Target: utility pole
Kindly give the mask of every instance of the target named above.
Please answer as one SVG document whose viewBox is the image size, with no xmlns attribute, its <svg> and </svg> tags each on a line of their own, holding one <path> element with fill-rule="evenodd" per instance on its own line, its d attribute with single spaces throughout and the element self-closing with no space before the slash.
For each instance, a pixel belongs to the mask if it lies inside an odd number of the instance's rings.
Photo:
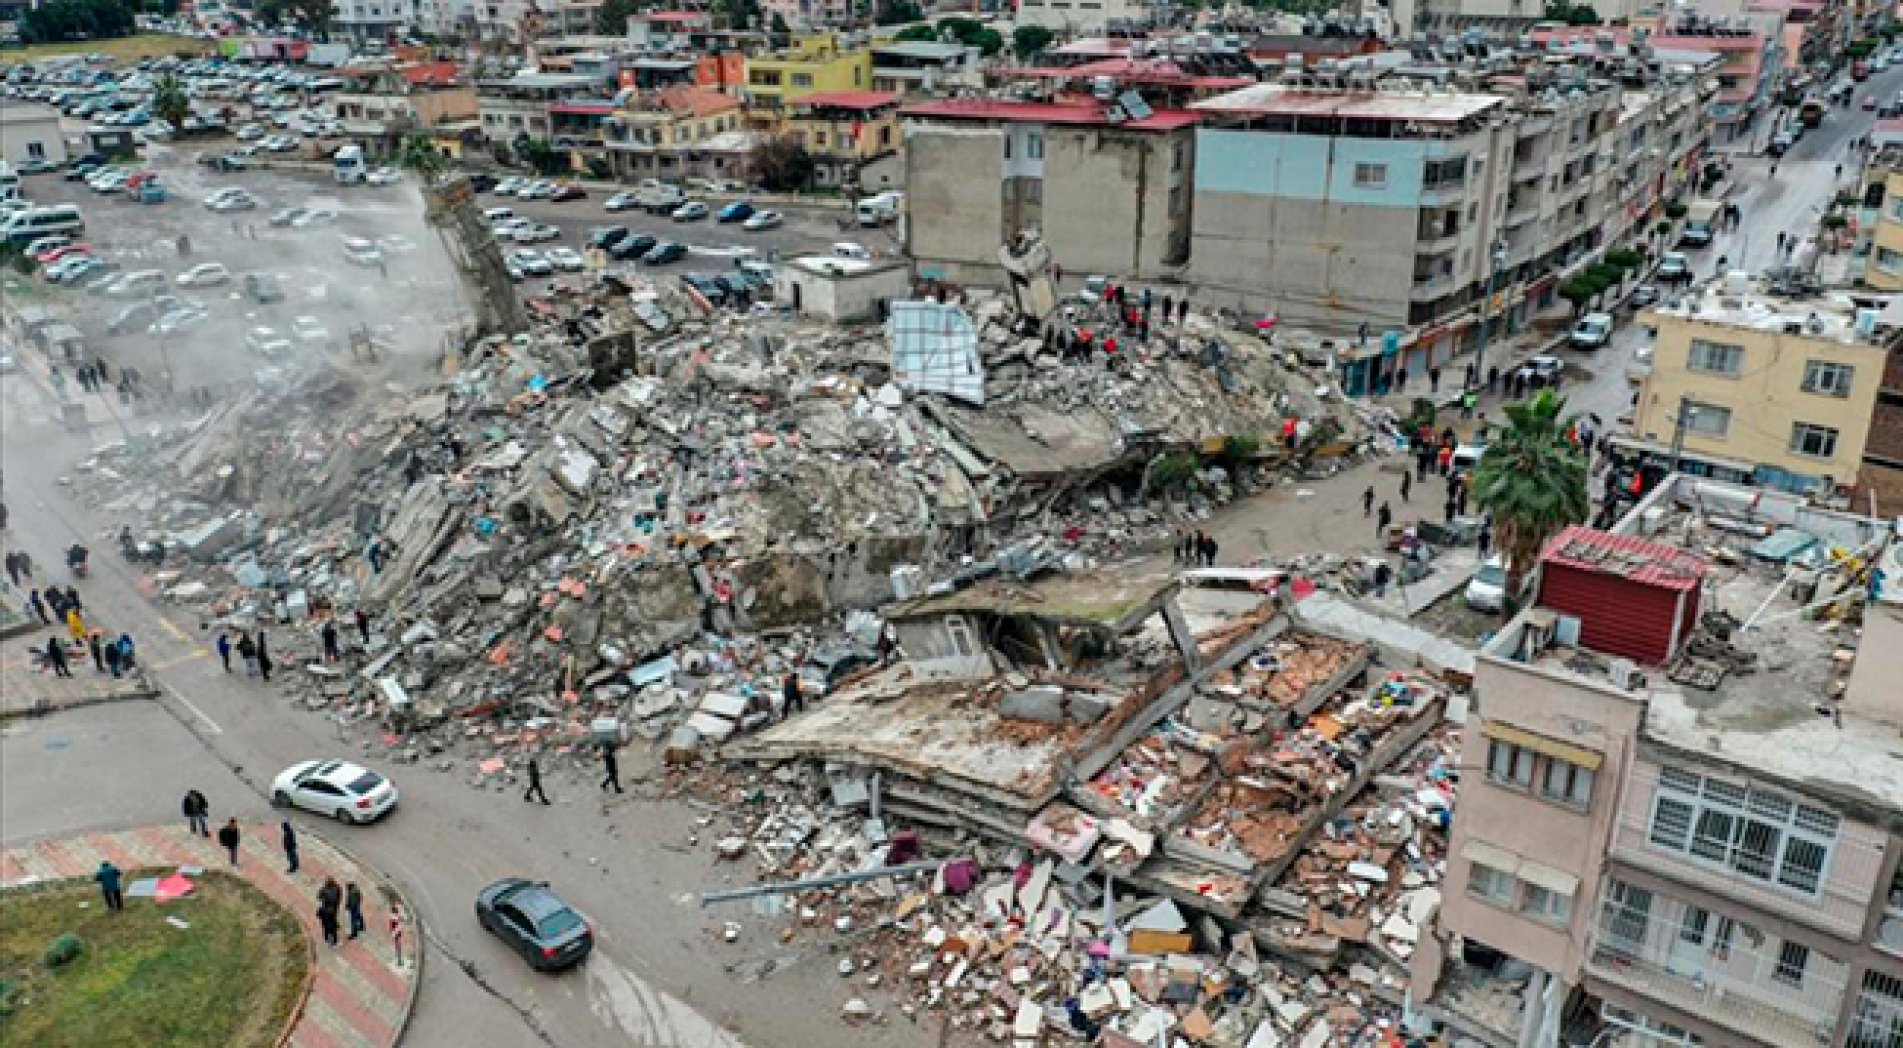
<svg viewBox="0 0 1903 1048">
<path fill-rule="evenodd" d="M 1690 414 L 1695 409 L 1690 395 L 1681 395 L 1675 422 L 1672 444 L 1671 461 L 1672 473 L 1681 472 L 1683 447 Z"/>
</svg>

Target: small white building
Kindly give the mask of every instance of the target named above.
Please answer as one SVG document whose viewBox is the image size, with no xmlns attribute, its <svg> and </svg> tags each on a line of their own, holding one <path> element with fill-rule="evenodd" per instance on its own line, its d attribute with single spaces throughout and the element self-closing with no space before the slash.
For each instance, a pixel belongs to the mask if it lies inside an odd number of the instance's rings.
<svg viewBox="0 0 1903 1048">
<path fill-rule="evenodd" d="M 0 106 L 0 157 L 16 168 L 30 160 L 44 160 L 63 164 L 69 156 L 61 134 L 59 113 L 51 107 L 12 100 Z"/>
<path fill-rule="evenodd" d="M 911 277 L 908 263 L 894 259 L 859 259 L 816 254 L 787 260 L 778 265 L 773 279 L 775 302 L 791 306 L 795 313 L 843 322 L 881 319 L 891 303 L 911 295 Z"/>
</svg>

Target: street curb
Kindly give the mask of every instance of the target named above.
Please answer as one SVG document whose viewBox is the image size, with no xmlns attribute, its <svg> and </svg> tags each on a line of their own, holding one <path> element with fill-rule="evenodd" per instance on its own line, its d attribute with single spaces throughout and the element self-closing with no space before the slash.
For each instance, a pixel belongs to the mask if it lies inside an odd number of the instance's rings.
<svg viewBox="0 0 1903 1048">
<path fill-rule="evenodd" d="M 112 696 L 95 696 L 56 706 L 21 710 L 0 710 L 0 724 L 16 720 L 51 716 L 68 711 L 121 702 L 138 701 L 152 701 L 161 698 L 157 688 L 144 691 Z"/>
<path fill-rule="evenodd" d="M 391 1045 L 400 1045 L 403 1041 L 414 1013 L 416 1000 L 424 977 L 424 945 L 425 937 L 422 914 L 397 887 L 397 881 L 380 867 L 365 861 L 324 834 L 311 833 L 334 850 L 362 868 L 373 871 L 384 880 L 404 907 L 406 922 L 414 933 L 412 955 L 415 977 L 410 983 L 408 995 L 404 1003 L 403 1014 L 394 1031 Z"/>
<path fill-rule="evenodd" d="M 273 1043 L 276 1048 L 287 1048 L 294 1040 L 297 1028 L 302 1021 L 316 982 L 318 963 L 314 942 L 294 913 L 289 908 L 252 884 L 251 889 L 264 897 L 292 918 L 297 925 L 306 954 L 307 968 L 295 1002 L 287 1013 L 283 1028 Z M 42 892 L 86 887 L 90 882 L 86 875 L 76 877 L 37 881 L 24 884 L 0 885 L 0 897 L 38 894 Z M 122 871 L 127 876 L 143 871 L 167 871 L 175 868 L 168 866 L 142 866 Z M 36 840 L 65 840 L 70 838 L 49 838 Z M 221 871 L 207 871 L 218 873 L 222 876 L 233 876 Z M 396 1041 L 401 1041 L 400 1027 Z"/>
</svg>

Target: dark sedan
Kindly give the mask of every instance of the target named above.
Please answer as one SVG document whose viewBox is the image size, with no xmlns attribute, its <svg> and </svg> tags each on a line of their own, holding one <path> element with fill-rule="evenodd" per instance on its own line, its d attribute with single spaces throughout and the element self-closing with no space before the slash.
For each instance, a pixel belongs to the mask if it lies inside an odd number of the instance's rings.
<svg viewBox="0 0 1903 1048">
<path fill-rule="evenodd" d="M 591 952 L 593 943 L 592 929 L 584 918 L 549 889 L 547 882 L 535 882 L 520 878 L 506 878 L 487 887 L 476 898 L 476 913 L 481 926 L 516 951 L 534 970 L 551 971 L 576 965 Z"/>
<path fill-rule="evenodd" d="M 624 237 L 613 244 L 608 250 L 613 259 L 625 261 L 641 258 L 657 246 L 657 239 L 649 235 L 637 233 Z"/>
</svg>

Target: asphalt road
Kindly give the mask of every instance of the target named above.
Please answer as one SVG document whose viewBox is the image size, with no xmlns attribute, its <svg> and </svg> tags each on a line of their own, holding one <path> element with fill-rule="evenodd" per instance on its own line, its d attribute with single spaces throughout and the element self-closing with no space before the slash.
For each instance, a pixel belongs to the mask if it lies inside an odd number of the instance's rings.
<svg viewBox="0 0 1903 1048">
<path fill-rule="evenodd" d="M 743 906 L 702 912 L 690 894 L 750 881 L 742 865 L 715 865 L 702 807 L 663 795 L 653 755 L 632 751 L 622 760 L 628 795 L 606 800 L 591 776 L 556 770 L 547 779 L 555 806 L 525 805 L 514 788 L 476 789 L 467 784 L 472 754 L 458 755 L 452 770 L 369 761 L 390 774 L 404 794 L 401 806 L 380 824 L 353 828 L 293 815 L 311 831 L 330 836 L 399 880 L 421 915 L 432 950 L 408 1043 L 428 1048 L 649 1045 L 673 1048 L 830 1048 L 848 1037 L 856 1044 L 914 1047 L 938 1042 L 938 1030 L 902 1021 L 848 1031 L 837 1016 L 843 1002 L 865 988 L 835 975 L 833 954 L 816 940 L 778 943 L 779 922 L 755 917 Z M 77 537 L 95 550 L 93 576 L 81 586 L 90 614 L 104 625 L 132 631 L 164 694 L 159 702 L 112 706 L 10 726 L 0 734 L 0 841 L 174 819 L 184 787 L 197 784 L 218 813 L 271 818 L 264 789 L 277 770 L 312 755 L 361 755 L 359 729 L 298 708 L 273 689 L 221 672 L 201 623 L 143 600 L 111 540 L 122 520 L 88 515 L 67 501 L 59 475 L 104 436 L 71 436 L 51 425 L 42 407 L 4 412 L 1 443 L 12 529 L 5 538 L 48 565 Z M 595 922 L 600 948 L 579 970 L 552 976 L 531 973 L 472 919 L 472 898 L 481 887 L 507 874 L 545 878 Z M 271 633 L 273 649 L 288 674 L 315 647 L 315 637 L 282 629 Z M 40 396 L 19 374 L 4 377 L 10 407 Z M 721 942 L 720 927 L 731 919 L 745 928 L 737 943 Z"/>
</svg>

